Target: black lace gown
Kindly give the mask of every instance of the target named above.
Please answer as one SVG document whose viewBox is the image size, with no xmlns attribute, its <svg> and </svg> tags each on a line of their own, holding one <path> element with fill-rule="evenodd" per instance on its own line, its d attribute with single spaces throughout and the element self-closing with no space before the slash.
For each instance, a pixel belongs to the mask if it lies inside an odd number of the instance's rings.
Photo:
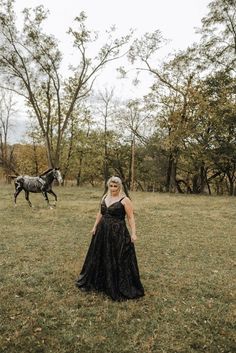
<svg viewBox="0 0 236 353">
<path fill-rule="evenodd" d="M 75 285 L 80 289 L 86 291 L 96 291 L 103 292 L 113 299 L 118 301 L 128 299 L 138 298 L 144 296 L 144 290 L 140 280 L 138 267 L 134 244 L 131 241 L 130 235 L 125 222 L 125 210 L 121 200 L 107 207 L 104 200 L 101 205 L 101 209 L 102 217 L 97 226 L 96 232 L 93 236 L 79 277 Z"/>
</svg>

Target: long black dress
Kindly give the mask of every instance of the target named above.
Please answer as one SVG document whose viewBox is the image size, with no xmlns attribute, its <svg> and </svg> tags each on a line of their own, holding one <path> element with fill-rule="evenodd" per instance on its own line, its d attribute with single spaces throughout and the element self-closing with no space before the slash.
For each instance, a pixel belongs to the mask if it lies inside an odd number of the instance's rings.
<svg viewBox="0 0 236 353">
<path fill-rule="evenodd" d="M 114 300 L 120 301 L 121 300 L 138 298 L 144 295 L 144 290 L 139 277 L 139 273 L 134 244 L 131 241 L 130 235 L 125 222 L 125 210 L 120 200 L 107 207 L 104 199 L 101 204 L 101 211 L 102 217 L 97 226 L 96 232 L 93 236 L 79 277 L 75 285 L 82 290 L 87 291 L 99 291 L 103 292 L 109 296 Z"/>
</svg>

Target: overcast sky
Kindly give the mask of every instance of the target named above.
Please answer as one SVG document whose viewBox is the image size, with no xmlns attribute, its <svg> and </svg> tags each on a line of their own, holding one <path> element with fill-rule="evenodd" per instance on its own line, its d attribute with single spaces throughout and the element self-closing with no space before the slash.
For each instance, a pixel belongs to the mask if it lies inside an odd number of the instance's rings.
<svg viewBox="0 0 236 353">
<path fill-rule="evenodd" d="M 87 15 L 87 21 L 88 27 L 101 32 L 101 33 L 113 25 L 116 25 L 119 34 L 127 34 L 130 28 L 136 29 L 136 36 L 140 36 L 147 32 L 152 32 L 158 29 L 162 32 L 164 38 L 169 39 L 170 43 L 166 49 L 166 53 L 181 49 L 185 49 L 194 42 L 198 40 L 195 30 L 196 27 L 200 27 L 202 17 L 206 15 L 208 11 L 207 6 L 211 0 L 118 0 L 67 0 L 63 1 L 55 0 L 15 0 L 15 8 L 19 18 L 22 10 L 26 7 L 34 7 L 41 4 L 50 12 L 46 25 L 46 30 L 60 40 L 60 47 L 68 63 L 73 62 L 72 51 L 69 46 L 70 38 L 66 33 L 68 29 L 72 24 L 75 17 L 83 10 Z M 118 64 L 117 62 L 108 70 L 108 74 L 105 73 L 96 81 L 95 88 L 107 83 L 109 80 L 115 81 L 117 86 L 123 85 L 115 80 L 117 75 L 115 68 Z"/>
<path fill-rule="evenodd" d="M 88 24 L 97 30 L 102 30 L 107 28 L 111 25 L 115 24 L 119 30 L 126 32 L 130 28 L 136 28 L 140 34 L 157 29 L 160 29 L 164 36 L 173 40 L 173 46 L 176 48 L 181 48 L 190 44 L 194 39 L 194 27 L 200 26 L 202 17 L 207 14 L 207 6 L 211 0 L 118 0 L 68 0 L 64 1 L 54 0 L 15 0 L 15 7 L 18 13 L 25 7 L 34 7 L 41 4 L 50 11 L 50 20 L 48 25 L 49 30 L 57 36 L 63 36 L 66 30 L 71 24 L 75 16 L 84 10 L 88 17 Z"/>
<path fill-rule="evenodd" d="M 46 30 L 60 40 L 60 47 L 65 57 L 68 62 L 73 61 L 72 54 L 68 46 L 69 38 L 66 33 L 68 29 L 72 24 L 75 17 L 83 10 L 87 16 L 87 24 L 91 29 L 102 32 L 107 29 L 112 25 L 116 25 L 119 34 L 126 34 L 130 28 L 136 29 L 136 36 L 140 36 L 147 32 L 152 32 L 158 29 L 162 32 L 163 37 L 171 41 L 167 48 L 167 52 L 171 52 L 186 48 L 196 41 L 198 41 L 198 37 L 195 32 L 196 27 L 201 27 L 201 20 L 208 12 L 207 6 L 212 0 L 118 0 L 68 0 L 64 1 L 54 0 L 15 0 L 15 11 L 20 20 L 20 14 L 24 7 L 29 7 L 33 8 L 41 4 L 50 12 L 46 26 Z M 136 88 L 126 82 L 116 79 L 117 75 L 115 67 L 110 67 L 96 82 L 94 88 L 101 89 L 106 86 L 111 87 L 115 87 L 115 93 L 118 97 L 121 92 L 130 92 L 131 96 L 138 92 Z M 138 88 L 143 94 L 148 87 L 149 82 L 147 77 L 147 82 L 143 82 L 143 87 Z"/>
</svg>

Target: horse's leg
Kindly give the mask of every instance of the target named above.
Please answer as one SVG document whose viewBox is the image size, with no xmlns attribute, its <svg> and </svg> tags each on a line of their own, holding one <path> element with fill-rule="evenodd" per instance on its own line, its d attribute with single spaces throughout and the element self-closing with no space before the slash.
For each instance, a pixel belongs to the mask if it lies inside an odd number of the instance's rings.
<svg viewBox="0 0 236 353">
<path fill-rule="evenodd" d="M 14 203 L 16 207 L 16 199 L 19 194 L 23 189 L 22 187 L 18 186 L 16 186 L 16 190 L 14 194 Z"/>
<path fill-rule="evenodd" d="M 25 189 L 25 198 L 28 202 L 29 206 L 32 207 L 32 204 L 30 200 L 29 199 L 29 191 L 26 191 Z"/>
<path fill-rule="evenodd" d="M 46 201 L 48 206 L 51 208 L 47 194 L 47 192 L 46 191 L 42 191 L 42 193 Z"/>
<path fill-rule="evenodd" d="M 55 206 L 57 201 L 57 196 L 53 190 L 49 190 L 48 193 L 54 196 L 55 200 Z"/>
</svg>

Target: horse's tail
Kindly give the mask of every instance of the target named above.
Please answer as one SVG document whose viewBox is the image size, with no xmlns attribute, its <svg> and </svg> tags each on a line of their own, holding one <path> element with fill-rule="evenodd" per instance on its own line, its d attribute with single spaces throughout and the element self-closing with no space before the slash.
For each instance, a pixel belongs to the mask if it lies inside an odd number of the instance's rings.
<svg viewBox="0 0 236 353">
<path fill-rule="evenodd" d="M 18 175 L 8 175 L 8 178 L 10 178 L 14 179 L 18 177 Z"/>
<path fill-rule="evenodd" d="M 15 186 L 16 189 L 23 186 L 24 182 L 24 177 L 21 175 L 16 176 L 12 177 L 14 178 L 14 182 Z"/>
</svg>

